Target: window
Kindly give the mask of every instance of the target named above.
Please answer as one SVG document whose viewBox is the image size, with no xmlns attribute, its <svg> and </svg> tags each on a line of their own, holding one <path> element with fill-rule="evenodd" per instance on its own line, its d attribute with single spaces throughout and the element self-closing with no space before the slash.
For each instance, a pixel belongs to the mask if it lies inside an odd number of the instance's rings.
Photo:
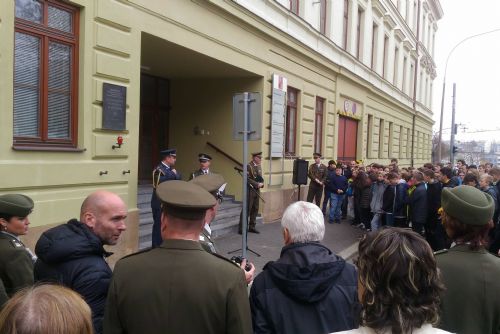
<svg viewBox="0 0 500 334">
<path fill-rule="evenodd" d="M 367 132 L 366 139 L 367 137 L 366 154 L 366 158 L 371 158 L 372 156 L 372 145 L 373 139 L 372 141 L 373 129 L 373 115 L 368 114 L 367 127 Z"/>
<path fill-rule="evenodd" d="M 404 130 L 403 126 L 400 126 L 399 137 L 399 152 L 398 156 L 399 158 L 403 158 L 403 146 L 404 148 L 403 142 L 404 134 Z"/>
<path fill-rule="evenodd" d="M 359 61 L 361 58 L 363 52 L 362 43 L 363 43 L 362 39 L 362 35 L 364 16 L 364 11 L 360 8 L 358 8 L 358 12 L 357 31 L 357 39 L 356 44 L 357 42 L 356 55 L 356 59 L 357 57 Z"/>
<path fill-rule="evenodd" d="M 403 74 L 402 83 L 402 90 L 405 94 L 406 93 L 407 75 L 407 58 L 408 57 L 404 56 L 403 61 L 403 66 L 402 70 Z"/>
<path fill-rule="evenodd" d="M 394 129 L 393 122 L 389 122 L 389 129 L 388 148 L 388 156 L 391 158 L 393 158 L 394 138 Z"/>
<path fill-rule="evenodd" d="M 314 148 L 314 152 L 321 152 L 322 150 L 323 125 L 323 117 L 324 111 L 325 99 L 324 99 L 320 97 L 316 97 L 315 123 L 315 135 Z"/>
<path fill-rule="evenodd" d="M 383 61 L 382 75 L 385 79 L 386 77 L 386 69 L 388 61 L 388 45 L 389 39 L 387 35 L 384 36 Z"/>
<path fill-rule="evenodd" d="M 292 155 L 296 154 L 295 153 L 296 140 L 297 122 L 297 117 L 298 95 L 298 90 L 289 86 L 287 89 L 287 102 L 286 121 L 285 144 L 285 153 Z"/>
<path fill-rule="evenodd" d="M 379 143 L 378 158 L 383 158 L 384 154 L 384 144 L 385 128 L 385 124 L 383 119 L 380 119 L 379 122 Z"/>
<path fill-rule="evenodd" d="M 78 51 L 78 9 L 62 3 L 44 0 L 34 0 L 28 1 L 16 0 L 15 5 L 14 89 L 14 146 L 72 147 L 76 147 L 77 131 L 77 105 Z"/>
<path fill-rule="evenodd" d="M 344 0 L 344 6 L 343 25 L 343 46 L 344 50 L 347 50 L 348 34 L 349 14 L 349 4 L 348 0 Z"/>
<path fill-rule="evenodd" d="M 374 70 L 377 68 L 377 63 L 378 43 L 377 44 L 378 38 L 378 28 L 377 24 L 373 23 L 372 38 L 372 52 L 371 65 L 371 69 Z"/>
<path fill-rule="evenodd" d="M 393 82 L 394 86 L 398 87 L 399 65 L 399 48 L 397 47 L 395 47 L 394 58 L 394 67 L 393 78 Z"/>
<path fill-rule="evenodd" d="M 297 15 L 299 15 L 299 0 L 290 0 L 290 11 Z"/>
<path fill-rule="evenodd" d="M 326 29 L 327 11 L 327 4 L 326 0 L 320 0 L 320 33 L 322 34 L 326 34 Z"/>
<path fill-rule="evenodd" d="M 413 61 L 411 61 L 410 68 L 410 90 L 409 94 L 412 99 L 414 98 L 415 92 L 415 62 Z"/>
</svg>

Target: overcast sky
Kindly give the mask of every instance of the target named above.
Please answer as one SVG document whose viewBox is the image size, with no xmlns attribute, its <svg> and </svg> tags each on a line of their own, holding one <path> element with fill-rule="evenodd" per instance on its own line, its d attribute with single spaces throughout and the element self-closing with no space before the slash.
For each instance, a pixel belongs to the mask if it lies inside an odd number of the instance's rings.
<svg viewBox="0 0 500 334">
<path fill-rule="evenodd" d="M 463 43 L 454 50 L 449 59 L 446 77 L 446 87 L 443 129 L 443 140 L 449 140 L 450 136 L 452 101 L 452 86 L 456 82 L 456 123 L 464 124 L 467 128 L 465 134 L 460 127 L 456 140 L 462 141 L 475 139 L 479 140 L 483 139 L 500 141 L 500 30 L 483 36 L 473 38 Z M 437 76 L 433 83 L 434 87 L 433 95 L 434 131 L 439 131 L 439 119 L 440 115 L 443 78 L 447 56 L 455 45 L 465 38 L 469 36 L 500 28 L 500 0 L 440 0 L 445 15 L 438 23 L 438 28 L 435 45 L 435 60 L 437 67 Z M 494 129 L 498 131 L 480 132 L 476 131 Z"/>
</svg>

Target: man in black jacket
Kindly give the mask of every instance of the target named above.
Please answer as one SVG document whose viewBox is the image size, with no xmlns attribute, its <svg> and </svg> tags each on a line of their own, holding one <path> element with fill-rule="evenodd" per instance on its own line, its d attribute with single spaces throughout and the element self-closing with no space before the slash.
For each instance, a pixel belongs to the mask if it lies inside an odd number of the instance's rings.
<svg viewBox="0 0 500 334">
<path fill-rule="evenodd" d="M 424 226 L 427 220 L 428 206 L 427 194 L 426 185 L 424 179 L 423 173 L 419 171 L 414 171 L 413 177 L 414 183 L 416 187 L 411 194 L 409 198 L 410 204 L 412 230 L 422 235 L 424 231 Z"/>
<path fill-rule="evenodd" d="M 116 245 L 121 233 L 126 230 L 125 220 L 127 216 L 127 209 L 122 199 L 116 194 L 105 191 L 98 191 L 89 195 L 82 204 L 80 215 L 80 221 L 73 219 L 62 225 L 55 227 L 44 232 L 38 241 L 35 250 L 39 260 L 35 263 L 35 280 L 54 282 L 67 286 L 80 294 L 89 305 L 92 311 L 92 317 L 95 333 L 102 333 L 102 322 L 104 314 L 104 310 L 108 289 L 112 274 L 111 270 L 105 259 L 112 254 L 104 250 L 103 245 Z"/>
<path fill-rule="evenodd" d="M 356 328 L 356 309 L 358 305 L 357 290 L 357 277 L 355 268 L 320 243 L 323 238 L 325 229 L 323 216 L 321 211 L 315 204 L 300 201 L 288 206 L 282 218 L 282 224 L 285 245 L 277 262 L 268 262 L 262 272 L 255 279 L 250 292 L 250 303 L 252 314 L 253 333 L 306 333 L 310 334 L 335 332 Z"/>
</svg>

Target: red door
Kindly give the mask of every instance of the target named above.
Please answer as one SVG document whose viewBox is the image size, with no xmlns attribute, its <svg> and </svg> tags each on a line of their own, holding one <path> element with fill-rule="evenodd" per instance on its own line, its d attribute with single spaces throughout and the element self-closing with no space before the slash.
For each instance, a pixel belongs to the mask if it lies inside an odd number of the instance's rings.
<svg viewBox="0 0 500 334">
<path fill-rule="evenodd" d="M 356 120 L 341 116 L 339 116 L 338 139 L 338 148 L 337 161 L 349 161 L 356 160 L 357 135 L 358 123 Z"/>
</svg>

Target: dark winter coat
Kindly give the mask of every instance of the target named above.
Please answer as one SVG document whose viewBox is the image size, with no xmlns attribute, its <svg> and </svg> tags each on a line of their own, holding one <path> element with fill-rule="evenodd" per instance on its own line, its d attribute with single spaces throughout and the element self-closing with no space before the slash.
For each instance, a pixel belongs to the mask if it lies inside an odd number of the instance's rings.
<svg viewBox="0 0 500 334">
<path fill-rule="evenodd" d="M 417 184 L 415 190 L 411 193 L 410 199 L 411 221 L 415 223 L 424 224 L 426 223 L 428 210 L 427 195 L 426 186 L 424 182 Z"/>
<path fill-rule="evenodd" d="M 250 301 L 254 333 L 305 333 L 312 334 L 333 332 L 352 329 L 356 327 L 356 309 L 358 309 L 357 292 L 357 276 L 354 266 L 347 263 L 324 246 L 318 243 L 293 243 L 283 248 L 279 259 L 275 262 L 269 262 L 255 279 L 250 292 Z"/>
<path fill-rule="evenodd" d="M 42 234 L 36 245 L 35 251 L 38 259 L 35 265 L 35 281 L 43 281 L 56 282 L 66 286 L 79 293 L 89 305 L 92 311 L 92 319 L 96 333 L 101 333 L 104 310 L 108 289 L 112 274 L 111 270 L 104 258 L 112 254 L 104 250 L 101 240 L 84 224 L 73 218 L 67 223 L 48 230 Z"/>
<path fill-rule="evenodd" d="M 440 223 L 440 216 L 438 213 L 438 211 L 441 206 L 441 200 L 442 184 L 439 182 L 435 182 L 433 183 L 427 183 L 427 207 L 428 211 L 427 216 L 427 226 L 432 228 L 436 226 L 435 225 Z"/>
<path fill-rule="evenodd" d="M 336 175 L 335 169 L 334 171 L 328 171 L 326 182 L 326 186 L 328 190 L 329 191 L 334 194 L 339 194 L 337 190 L 343 190 L 342 194 L 345 194 L 347 190 L 348 186 L 348 182 L 346 177 L 342 175 Z"/>
</svg>

